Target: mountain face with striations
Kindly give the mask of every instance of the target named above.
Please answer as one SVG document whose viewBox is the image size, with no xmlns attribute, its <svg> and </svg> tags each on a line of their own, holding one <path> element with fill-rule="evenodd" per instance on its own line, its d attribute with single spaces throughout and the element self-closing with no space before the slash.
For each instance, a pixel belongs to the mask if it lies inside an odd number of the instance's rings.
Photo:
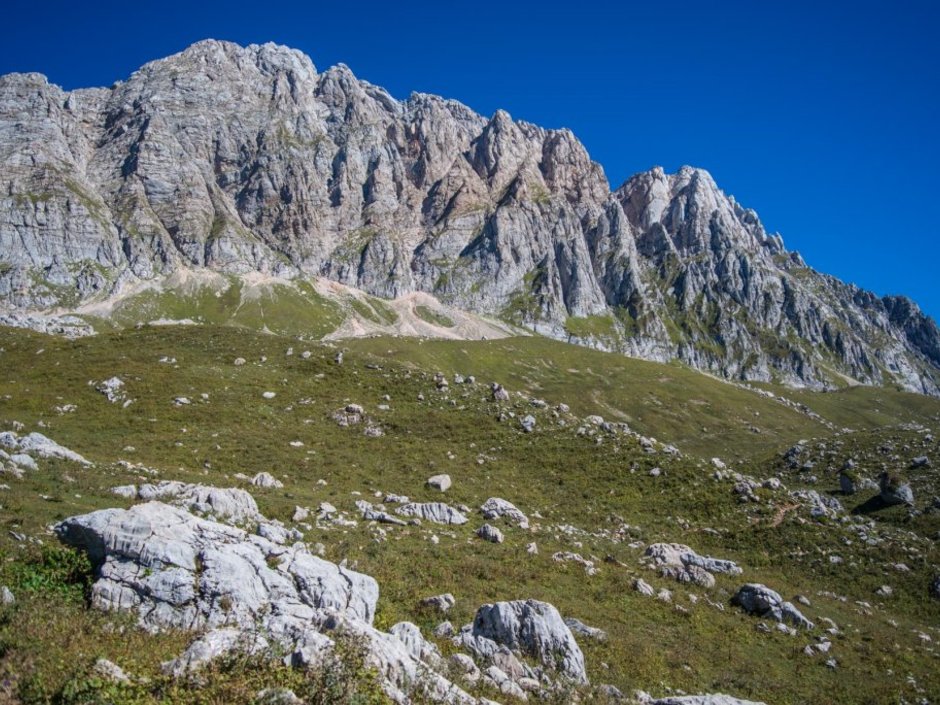
<svg viewBox="0 0 940 705">
<path fill-rule="evenodd" d="M 340 66 L 321 72 L 299 51 L 273 45 L 245 47 L 205 40 L 170 58 L 154 61 L 112 87 L 65 92 L 36 73 L 0 77 L 0 302 L 11 311 L 64 310 L 117 295 L 136 283 L 201 268 L 238 276 L 256 272 L 287 280 L 323 277 L 388 299 L 423 291 L 456 308 L 501 317 L 554 337 L 656 360 L 675 359 L 727 377 L 826 388 L 853 382 L 894 385 L 929 394 L 940 394 L 940 330 L 907 298 L 877 296 L 814 271 L 763 228 L 756 214 L 722 192 L 706 171 L 685 167 L 674 175 L 652 168 L 612 190 L 602 170 L 571 132 L 514 121 L 502 110 L 488 119 L 457 102 L 418 93 L 401 102 Z"/>
</svg>

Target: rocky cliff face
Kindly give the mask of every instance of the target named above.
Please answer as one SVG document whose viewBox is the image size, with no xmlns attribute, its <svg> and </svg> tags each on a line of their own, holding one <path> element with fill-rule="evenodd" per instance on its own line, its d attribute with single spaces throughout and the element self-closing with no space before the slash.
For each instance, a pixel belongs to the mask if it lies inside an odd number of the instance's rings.
<svg viewBox="0 0 940 705">
<path fill-rule="evenodd" d="M 418 93 L 401 102 L 339 65 L 320 74 L 304 54 L 274 45 L 244 47 L 205 40 L 172 57 L 150 63 L 112 88 L 63 91 L 36 73 L 0 77 L 0 297 L 10 309 L 68 308 L 94 297 L 110 296 L 132 281 L 159 277 L 184 267 L 288 277 L 322 276 L 389 299 L 420 290 L 467 310 L 504 316 L 548 335 L 658 360 L 676 359 L 730 377 L 827 387 L 844 378 L 940 394 L 940 330 L 907 298 L 876 296 L 815 272 L 764 230 L 757 216 L 721 192 L 706 172 L 686 167 L 669 176 L 658 168 L 637 175 L 614 191 L 573 133 L 514 121 L 502 110 L 487 120 L 457 102 Z"/>
</svg>

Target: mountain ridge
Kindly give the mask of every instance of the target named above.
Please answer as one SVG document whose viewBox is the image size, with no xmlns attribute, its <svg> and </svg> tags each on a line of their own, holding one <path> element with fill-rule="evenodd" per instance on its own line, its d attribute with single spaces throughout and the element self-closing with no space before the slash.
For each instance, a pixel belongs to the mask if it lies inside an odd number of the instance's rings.
<svg viewBox="0 0 940 705">
<path fill-rule="evenodd" d="M 880 297 L 811 269 L 774 234 L 767 233 L 756 214 L 722 192 L 706 171 L 685 166 L 671 176 L 658 167 L 635 175 L 615 189 L 570 130 L 547 130 L 497 111 L 489 120 L 456 101 L 416 92 L 401 102 L 341 64 L 320 73 L 306 54 L 272 44 L 247 46 L 206 39 L 170 57 L 150 62 L 112 87 L 62 91 L 38 73 L 0 76 L 0 297 L 12 310 L 72 309 L 87 301 L 109 297 L 130 282 L 167 276 L 180 267 L 205 268 L 237 276 L 256 271 L 283 278 L 323 277 L 388 300 L 423 291 L 456 308 L 500 317 L 550 336 L 654 360 L 675 360 L 731 378 L 825 388 L 851 383 L 890 384 L 927 394 L 940 395 L 940 330 L 909 298 Z"/>
</svg>

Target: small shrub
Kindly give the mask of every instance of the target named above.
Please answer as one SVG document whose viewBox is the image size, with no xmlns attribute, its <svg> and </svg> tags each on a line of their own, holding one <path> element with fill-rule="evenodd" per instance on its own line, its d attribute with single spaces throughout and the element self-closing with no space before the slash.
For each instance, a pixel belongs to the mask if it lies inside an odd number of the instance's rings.
<svg viewBox="0 0 940 705">
<path fill-rule="evenodd" d="M 58 545 L 43 545 L 37 555 L 33 555 L 23 562 L 14 565 L 12 582 L 16 589 L 31 592 L 48 594 L 52 593 L 72 601 L 81 601 L 86 598 L 94 579 L 93 569 L 87 554 L 78 550 Z"/>
</svg>

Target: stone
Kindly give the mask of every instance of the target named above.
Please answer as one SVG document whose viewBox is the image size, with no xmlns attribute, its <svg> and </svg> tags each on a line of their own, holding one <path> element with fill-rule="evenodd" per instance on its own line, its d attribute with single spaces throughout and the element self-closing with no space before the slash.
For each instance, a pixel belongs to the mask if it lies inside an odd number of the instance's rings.
<svg viewBox="0 0 940 705">
<path fill-rule="evenodd" d="M 766 705 L 762 702 L 741 699 L 722 694 L 707 694 L 705 695 L 696 695 L 674 696 L 653 700 L 649 705 Z"/>
<path fill-rule="evenodd" d="M 93 672 L 99 677 L 108 682 L 124 684 L 129 684 L 131 680 L 120 666 L 106 659 L 100 658 L 94 663 Z"/>
<path fill-rule="evenodd" d="M 478 610 L 472 625 L 472 636 L 485 639 L 537 660 L 544 666 L 562 673 L 575 683 L 584 684 L 588 682 L 583 655 L 574 637 L 556 609 L 550 604 L 531 599 L 482 605 Z"/>
<path fill-rule="evenodd" d="M 5 585 L 0 588 L 0 603 L 4 606 L 9 606 L 15 604 L 16 601 L 13 592 Z"/>
<path fill-rule="evenodd" d="M 361 511 L 363 520 L 368 521 L 372 521 L 401 526 L 407 526 L 406 522 L 376 507 L 370 503 L 359 499 L 356 503 L 357 508 Z"/>
<path fill-rule="evenodd" d="M 585 624 L 578 619 L 569 617 L 564 620 L 566 625 L 568 626 L 572 633 L 578 636 L 582 636 L 593 639 L 597 641 L 606 641 L 608 637 L 607 633 L 603 630 L 596 627 L 591 627 Z"/>
<path fill-rule="evenodd" d="M 914 506 L 914 496 L 910 484 L 887 472 L 882 472 L 879 479 L 880 498 L 888 505 L 901 505 Z"/>
<path fill-rule="evenodd" d="M 494 401 L 503 401 L 501 402 L 509 401 L 509 394 L 507 390 L 497 383 L 493 383 L 491 387 L 491 396 Z"/>
<path fill-rule="evenodd" d="M 438 665 L 442 660 L 438 648 L 423 637 L 418 626 L 410 622 L 401 622 L 394 625 L 389 629 L 389 633 L 397 637 L 405 646 L 409 654 L 417 660 L 427 663 Z"/>
<path fill-rule="evenodd" d="M 633 588 L 642 595 L 651 597 L 655 595 L 655 591 L 654 588 L 641 578 L 636 578 L 633 582 Z"/>
<path fill-rule="evenodd" d="M 262 397 L 267 400 L 270 400 L 275 398 L 276 397 L 276 393 L 271 391 L 266 391 L 262 393 Z"/>
<path fill-rule="evenodd" d="M 489 524 L 484 524 L 477 530 L 476 534 L 482 539 L 494 543 L 501 543 L 504 541 L 504 537 L 501 531 L 497 528 Z"/>
<path fill-rule="evenodd" d="M 428 479 L 426 484 L 431 488 L 439 491 L 444 492 L 450 488 L 452 483 L 450 476 L 446 474 L 433 475 Z"/>
<path fill-rule="evenodd" d="M 814 490 L 797 490 L 790 493 L 792 498 L 809 507 L 811 516 L 815 518 L 834 518 L 844 513 L 844 509 L 840 501 L 835 497 L 828 494 L 818 492 Z"/>
<path fill-rule="evenodd" d="M 248 628 L 264 615 L 266 619 L 309 619 L 314 608 L 328 607 L 350 613 L 362 621 L 371 622 L 379 590 L 373 578 L 341 568 L 310 554 L 301 543 L 286 549 L 232 526 L 198 518 L 180 508 L 154 501 L 133 506 L 129 510 L 107 509 L 65 520 L 54 527 L 62 542 L 83 549 L 98 568 L 90 602 L 101 610 L 134 609 L 143 627 L 210 628 L 232 624 Z M 275 564 L 268 563 L 269 556 L 279 557 Z M 228 596 L 227 606 L 220 603 L 221 596 Z"/>
<path fill-rule="evenodd" d="M 468 521 L 467 517 L 456 509 L 444 503 L 437 502 L 427 503 L 418 503 L 413 502 L 396 507 L 395 512 L 401 516 L 414 517 L 440 524 L 455 525 L 461 525 Z"/>
<path fill-rule="evenodd" d="M 237 651 L 249 654 L 263 653 L 270 645 L 262 636 L 234 627 L 212 629 L 197 637 L 180 656 L 161 665 L 164 673 L 178 678 L 190 674 L 209 662 L 231 652 Z"/>
<path fill-rule="evenodd" d="M 449 593 L 442 594 L 422 599 L 419 603 L 423 606 L 432 608 L 442 613 L 446 613 L 456 603 L 454 596 Z"/>
<path fill-rule="evenodd" d="M 561 563 L 572 562 L 581 565 L 589 576 L 595 575 L 598 571 L 595 565 L 594 561 L 586 559 L 578 553 L 567 551 L 559 551 L 552 555 L 553 561 Z"/>
<path fill-rule="evenodd" d="M 235 524 L 242 524 L 259 520 L 261 516 L 254 498 L 247 492 L 239 488 L 221 488 L 205 485 L 191 484 L 174 481 L 162 481 L 156 484 L 142 484 L 137 489 L 137 499 L 145 501 L 159 500 L 166 501 L 195 513 L 216 518 Z"/>
<path fill-rule="evenodd" d="M 771 618 L 778 622 L 787 622 L 804 629 L 814 629 L 814 624 L 810 621 L 790 602 L 785 602 L 778 593 L 761 584 L 752 583 L 743 585 L 735 594 L 731 600 L 732 605 L 742 608 L 745 612 L 757 616 Z"/>
<path fill-rule="evenodd" d="M 96 390 L 103 394 L 111 403 L 116 403 L 125 399 L 127 394 L 124 391 L 124 382 L 119 378 L 115 376 L 103 381 L 96 385 Z"/>
<path fill-rule="evenodd" d="M 251 484 L 257 487 L 279 489 L 284 487 L 283 483 L 267 472 L 258 472 L 251 480 Z"/>
<path fill-rule="evenodd" d="M 176 507 L 152 500 L 126 510 L 107 509 L 64 520 L 54 527 L 56 535 L 66 544 L 85 550 L 96 567 L 96 580 L 91 589 L 91 605 L 97 609 L 135 612 L 140 626 L 152 631 L 171 629 L 195 630 L 200 633 L 180 656 L 164 664 L 164 672 L 179 677 L 232 650 L 253 653 L 287 652 L 286 662 L 297 667 L 320 662 L 333 646 L 332 633 L 347 633 L 366 647 L 366 665 L 378 672 L 384 692 L 396 702 L 404 702 L 404 688 L 420 680 L 427 685 L 430 700 L 455 705 L 473 705 L 473 699 L 434 670 L 435 648 L 406 625 L 395 625 L 397 634 L 380 632 L 371 626 L 379 589 L 373 578 L 313 556 L 302 543 L 282 546 L 236 527 L 200 518 Z"/>
<path fill-rule="evenodd" d="M 643 555 L 654 565 L 659 568 L 661 576 L 681 582 L 688 583 L 711 589 L 715 584 L 715 579 L 712 573 L 740 574 L 743 570 L 732 561 L 699 555 L 687 545 L 671 543 L 655 543 L 648 546 Z"/>
<path fill-rule="evenodd" d="M 24 470 L 30 471 L 34 471 L 38 470 L 38 465 L 32 457 L 24 453 L 18 453 L 10 456 L 9 459 L 14 465 Z"/>
<path fill-rule="evenodd" d="M 841 492 L 846 495 L 853 495 L 857 490 L 856 477 L 853 475 L 842 472 L 839 476 L 840 488 Z"/>
<path fill-rule="evenodd" d="M 505 518 L 514 523 L 519 527 L 525 529 L 529 529 L 529 521 L 527 516 L 523 513 L 514 505 L 506 500 L 496 497 L 491 497 L 484 502 L 480 509 L 485 519 L 490 519 Z"/>
<path fill-rule="evenodd" d="M 59 444 L 37 431 L 21 437 L 14 432 L 8 431 L 0 433 L 0 446 L 28 455 L 46 458 L 58 458 L 85 465 L 92 464 L 79 454 Z"/>
<path fill-rule="evenodd" d="M 287 688 L 279 687 L 273 688 L 265 688 L 257 693 L 252 705 L 304 705 L 304 701 L 299 698 L 294 691 Z"/>
<path fill-rule="evenodd" d="M 457 633 L 453 625 L 450 621 L 445 621 L 438 624 L 433 631 L 434 636 L 444 639 L 452 637 Z"/>
<path fill-rule="evenodd" d="M 242 366 L 246 364 L 246 362 L 245 358 L 241 357 L 236 357 L 232 363 L 236 366 Z"/>
</svg>

